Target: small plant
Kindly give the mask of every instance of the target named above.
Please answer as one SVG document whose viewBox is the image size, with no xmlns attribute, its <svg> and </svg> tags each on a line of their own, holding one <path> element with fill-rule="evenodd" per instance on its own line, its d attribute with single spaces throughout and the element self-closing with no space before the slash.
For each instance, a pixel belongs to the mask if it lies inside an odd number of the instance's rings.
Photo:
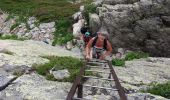
<svg viewBox="0 0 170 100">
<path fill-rule="evenodd" d="M 18 77 L 24 74 L 23 72 L 16 71 L 12 74 L 15 75 Z"/>
<path fill-rule="evenodd" d="M 128 61 L 135 59 L 145 58 L 149 57 L 149 54 L 142 52 L 131 52 L 127 54 L 125 58 L 125 60 L 129 60 Z"/>
<path fill-rule="evenodd" d="M 119 66 L 124 66 L 125 64 L 125 60 L 123 59 L 113 59 L 112 61 L 112 65 Z"/>
<path fill-rule="evenodd" d="M 47 81 L 48 80 L 56 81 L 56 80 L 52 74 L 47 74 L 46 77 Z"/>
<path fill-rule="evenodd" d="M 170 82 L 166 82 L 168 83 L 160 84 L 155 84 L 150 87 L 152 88 L 148 88 L 146 91 L 142 91 L 144 92 L 153 94 L 162 96 L 163 97 L 170 99 Z"/>
</svg>

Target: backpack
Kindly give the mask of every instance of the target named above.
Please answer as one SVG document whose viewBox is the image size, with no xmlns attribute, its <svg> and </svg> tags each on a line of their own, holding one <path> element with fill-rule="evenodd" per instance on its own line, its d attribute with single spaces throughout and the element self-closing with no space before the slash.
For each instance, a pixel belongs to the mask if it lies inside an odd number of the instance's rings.
<svg viewBox="0 0 170 100">
<path fill-rule="evenodd" d="M 86 27 L 82 27 L 80 31 L 81 31 L 82 34 L 85 34 L 87 32 L 88 28 Z"/>
<path fill-rule="evenodd" d="M 105 37 L 103 45 L 103 49 L 107 50 L 107 39 Z M 98 37 L 99 36 L 96 36 L 93 41 L 92 43 L 92 47 L 94 47 L 97 41 Z"/>
</svg>

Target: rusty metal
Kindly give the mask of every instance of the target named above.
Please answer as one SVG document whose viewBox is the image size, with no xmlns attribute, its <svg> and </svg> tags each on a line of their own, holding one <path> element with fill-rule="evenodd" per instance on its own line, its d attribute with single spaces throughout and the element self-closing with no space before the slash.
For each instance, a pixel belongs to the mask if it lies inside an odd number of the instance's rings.
<svg viewBox="0 0 170 100">
<path fill-rule="evenodd" d="M 86 62 L 85 62 L 83 66 L 84 67 L 81 67 L 79 75 L 76 77 L 76 79 L 73 84 L 70 90 L 70 92 L 69 92 L 66 100 L 74 100 L 71 98 L 73 98 L 75 93 L 78 86 L 79 84 L 80 86 L 81 80 L 82 75 L 84 75 L 84 73 Z M 78 90 L 81 91 L 83 90 Z"/>
<path fill-rule="evenodd" d="M 111 71 L 112 76 L 115 81 L 116 88 L 118 89 L 119 97 L 120 95 L 120 100 L 127 100 L 127 98 L 125 94 L 125 92 L 119 81 L 117 76 L 112 66 L 112 65 L 111 61 L 108 61 L 108 64 L 110 68 L 110 73 Z"/>
<path fill-rule="evenodd" d="M 79 98 L 83 98 L 83 90 L 82 92 L 83 88 L 82 84 L 79 84 L 78 86 L 77 97 Z"/>
</svg>

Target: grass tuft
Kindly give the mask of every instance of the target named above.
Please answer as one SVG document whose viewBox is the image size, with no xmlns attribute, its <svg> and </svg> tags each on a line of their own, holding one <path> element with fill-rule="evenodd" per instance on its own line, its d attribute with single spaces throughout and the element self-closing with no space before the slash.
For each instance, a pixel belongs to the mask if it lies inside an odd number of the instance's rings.
<svg viewBox="0 0 170 100">
<path fill-rule="evenodd" d="M 21 38 L 20 38 L 16 35 L 15 34 L 11 35 L 4 35 L 3 37 L 1 33 L 0 36 L 0 40 L 4 40 L 8 39 L 13 40 L 18 40 L 23 41 L 27 39 Z"/>
<path fill-rule="evenodd" d="M 144 91 L 141 92 L 143 92 L 150 93 L 155 95 L 159 95 L 166 98 L 170 99 L 170 82 L 166 82 L 168 83 L 160 84 L 155 84 L 151 85 L 151 87 Z"/>
<path fill-rule="evenodd" d="M 128 61 L 135 59 L 145 58 L 149 57 L 149 54 L 142 52 L 131 52 L 127 54 L 125 58 L 125 60 L 129 60 Z"/>
<path fill-rule="evenodd" d="M 117 66 L 124 66 L 125 64 L 125 60 L 123 59 L 113 59 L 112 61 L 112 65 Z"/>
<path fill-rule="evenodd" d="M 128 52 L 125 58 L 126 59 L 113 59 L 112 61 L 112 65 L 119 66 L 125 66 L 125 61 L 130 61 L 134 59 L 146 58 L 149 57 L 149 54 L 142 52 L 130 52 L 129 54 Z"/>
</svg>

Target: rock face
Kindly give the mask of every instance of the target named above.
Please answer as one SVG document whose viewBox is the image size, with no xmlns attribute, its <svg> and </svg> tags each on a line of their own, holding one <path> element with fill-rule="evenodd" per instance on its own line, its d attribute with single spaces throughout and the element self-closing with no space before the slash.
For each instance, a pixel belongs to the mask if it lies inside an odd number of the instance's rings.
<svg viewBox="0 0 170 100">
<path fill-rule="evenodd" d="M 168 0 L 103 0 L 103 2 L 101 2 L 102 6 L 97 8 L 97 12 L 102 24 L 110 34 L 110 39 L 114 48 L 114 50 L 117 50 L 117 48 L 125 48 L 131 50 L 139 50 L 147 52 L 149 52 L 151 56 L 163 56 L 170 57 L 170 50 L 169 52 L 170 46 L 170 9 L 169 4 L 170 6 L 170 1 Z M 93 24 L 91 25 L 95 28 L 91 29 L 97 31 L 95 27 L 99 26 L 98 25 Z"/>
<path fill-rule="evenodd" d="M 4 91 L 0 91 L 0 96 L 1 100 L 26 100 L 24 99 L 33 100 L 65 100 L 68 92 L 71 86 L 71 84 L 70 83 L 58 82 L 47 81 L 44 77 L 38 75 L 38 74 L 33 73 L 30 75 L 24 75 L 20 77 L 12 83 L 15 83 L 13 84 L 12 84 L 5 89 Z"/>
<path fill-rule="evenodd" d="M 125 63 L 126 68 L 116 67 L 115 66 L 115 70 L 120 80 L 121 82 L 122 80 L 122 84 L 127 90 L 131 90 L 136 91 L 143 89 L 147 89 L 145 88 L 150 84 L 155 82 L 158 83 L 164 83 L 169 81 L 170 79 L 170 73 L 169 75 L 170 67 L 170 59 L 168 58 L 155 58 L 149 57 L 151 58 L 135 60 L 131 61 L 126 61 L 126 65 Z"/>
<path fill-rule="evenodd" d="M 54 35 L 53 37 L 53 33 L 54 33 L 56 29 L 55 28 L 55 22 L 43 23 L 41 23 L 39 24 L 37 19 L 34 17 L 32 17 L 28 18 L 27 22 L 25 23 L 19 23 L 19 25 L 17 25 L 18 21 L 17 23 L 18 17 L 16 16 L 14 16 L 15 18 L 8 19 L 8 16 L 11 16 L 5 13 L 1 13 L 0 16 L 0 34 L 3 35 L 12 35 L 14 34 L 18 36 L 18 37 L 22 37 L 23 38 L 36 40 L 43 41 L 50 43 L 52 42 Z"/>
<path fill-rule="evenodd" d="M 80 6 L 80 11 L 74 14 L 72 17 L 76 22 L 74 23 L 72 27 L 73 27 L 73 36 L 76 37 L 80 37 L 81 35 L 81 31 L 80 31 L 82 27 L 83 27 L 85 23 L 85 19 L 83 19 L 83 14 L 82 14 L 84 10 L 84 6 Z M 80 1 L 81 1 L 82 0 L 80 0 Z"/>
</svg>

